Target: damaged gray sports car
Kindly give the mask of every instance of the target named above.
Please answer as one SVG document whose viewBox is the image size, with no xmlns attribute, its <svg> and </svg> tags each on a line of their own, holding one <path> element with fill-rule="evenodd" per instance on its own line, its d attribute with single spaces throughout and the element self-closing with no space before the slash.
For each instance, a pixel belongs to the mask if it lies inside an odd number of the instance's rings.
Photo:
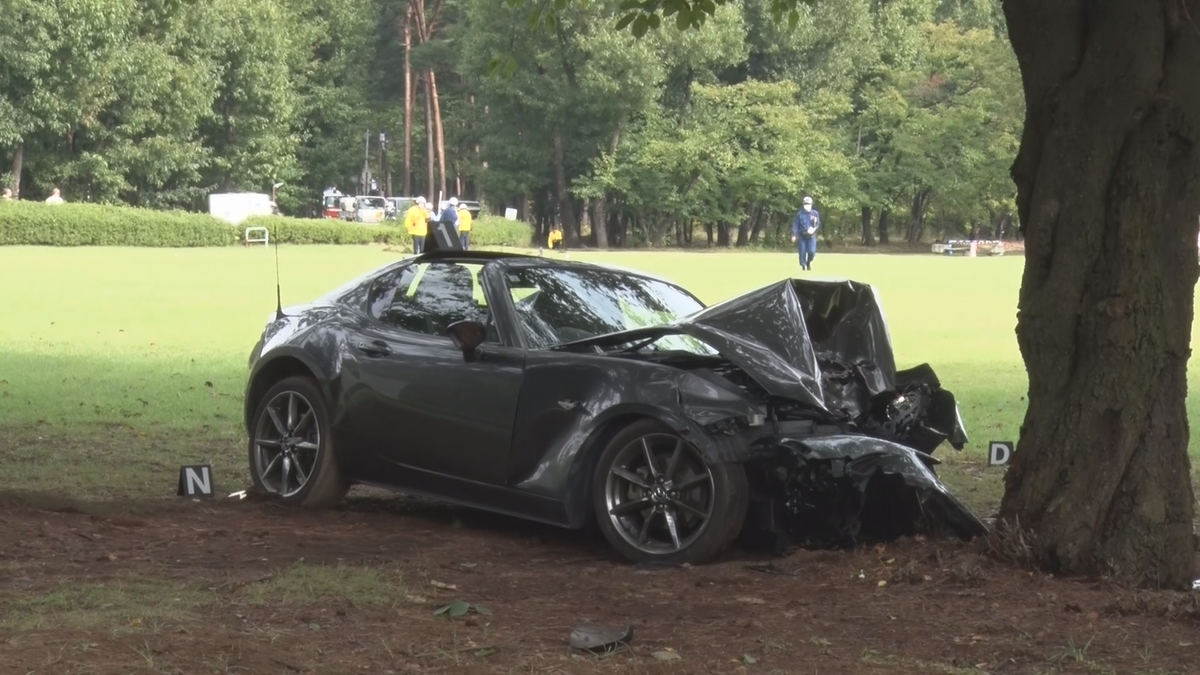
<svg viewBox="0 0 1200 675">
<path fill-rule="evenodd" d="M 637 273 L 555 258 L 448 250 L 407 258 L 364 276 L 308 305 L 276 310 L 252 351 L 244 406 L 250 468 L 255 490 L 287 503 L 324 507 L 340 501 L 352 484 L 367 484 L 572 528 L 596 522 L 611 545 L 630 560 L 701 563 L 716 557 L 749 526 L 801 545 L 846 545 L 927 531 L 968 538 L 985 533 L 984 524 L 947 491 L 933 472 L 933 451 L 945 441 L 960 450 L 967 439 L 956 401 L 926 364 L 898 372 L 877 293 L 862 283 L 785 280 L 709 307 L 683 288 Z"/>
</svg>

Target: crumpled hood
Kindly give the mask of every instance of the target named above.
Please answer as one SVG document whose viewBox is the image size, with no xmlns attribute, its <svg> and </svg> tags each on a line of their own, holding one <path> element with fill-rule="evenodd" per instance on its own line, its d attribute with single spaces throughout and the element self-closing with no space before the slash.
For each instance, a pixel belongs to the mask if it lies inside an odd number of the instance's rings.
<svg viewBox="0 0 1200 675">
<path fill-rule="evenodd" d="M 870 395 L 895 388 L 896 366 L 888 330 L 876 292 L 871 286 L 851 281 L 820 281 L 788 279 L 713 305 L 673 323 L 610 334 L 564 344 L 560 348 L 607 344 L 611 345 L 673 334 L 687 334 L 711 346 L 751 377 L 770 394 L 808 404 L 827 411 L 842 407 L 827 398 L 818 353 L 827 361 L 834 359 L 857 370 L 864 378 Z"/>
</svg>

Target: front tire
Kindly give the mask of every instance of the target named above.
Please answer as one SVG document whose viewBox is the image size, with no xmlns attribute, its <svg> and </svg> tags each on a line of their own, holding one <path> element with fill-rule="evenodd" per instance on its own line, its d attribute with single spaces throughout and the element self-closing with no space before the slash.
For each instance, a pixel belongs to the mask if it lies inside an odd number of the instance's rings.
<svg viewBox="0 0 1200 675">
<path fill-rule="evenodd" d="M 643 420 L 631 424 L 616 435 L 601 454 L 593 480 L 593 504 L 598 524 L 611 545 L 627 558 L 635 562 L 653 562 L 701 564 L 716 558 L 740 533 L 745 521 L 749 500 L 746 474 L 741 464 L 712 464 L 690 443 L 658 421 Z"/>
<path fill-rule="evenodd" d="M 308 377 L 294 376 L 282 380 L 270 388 L 259 401 L 250 427 L 249 446 L 250 472 L 255 490 L 285 503 L 309 507 L 327 507 L 335 505 L 344 498 L 350 487 L 341 477 L 336 459 L 329 414 L 323 398 L 315 383 Z"/>
</svg>

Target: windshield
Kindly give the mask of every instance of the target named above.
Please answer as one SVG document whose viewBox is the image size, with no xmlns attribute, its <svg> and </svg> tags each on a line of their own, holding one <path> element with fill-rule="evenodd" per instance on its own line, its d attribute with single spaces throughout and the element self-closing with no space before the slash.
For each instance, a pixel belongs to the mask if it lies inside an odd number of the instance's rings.
<svg viewBox="0 0 1200 675">
<path fill-rule="evenodd" d="M 506 282 L 515 305 L 522 331 L 530 349 L 546 349 L 558 344 L 626 330 L 670 323 L 705 307 L 701 303 L 681 288 L 668 283 L 621 272 L 597 269 L 575 269 L 560 267 L 532 267 L 512 270 L 506 273 Z M 655 349 L 684 349 L 692 352 L 709 353 L 709 349 L 694 339 L 681 335 L 662 337 L 653 344 Z"/>
<path fill-rule="evenodd" d="M 385 202 L 384 198 L 380 197 L 357 197 L 358 204 L 358 208 L 363 209 L 380 209 L 384 208 Z"/>
</svg>

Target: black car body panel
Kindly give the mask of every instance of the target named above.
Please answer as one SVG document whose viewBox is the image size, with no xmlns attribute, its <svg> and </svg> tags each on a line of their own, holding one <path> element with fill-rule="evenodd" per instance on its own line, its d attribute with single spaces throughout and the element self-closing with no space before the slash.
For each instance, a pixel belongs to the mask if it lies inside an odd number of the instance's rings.
<svg viewBox="0 0 1200 675">
<path fill-rule="evenodd" d="M 812 516 L 788 507 L 790 496 L 818 466 L 842 461 L 858 479 L 836 483 L 865 497 L 875 474 L 900 477 L 919 506 L 915 517 L 936 520 L 961 537 L 983 533 L 984 525 L 947 492 L 928 467 L 935 462 L 929 454 L 945 440 L 960 450 L 967 438 L 953 395 L 943 389 L 928 365 L 897 372 L 885 321 L 874 288 L 854 282 L 783 281 L 709 307 L 668 323 L 561 342 L 547 349 L 530 349 L 507 279 L 512 272 L 531 267 L 605 270 L 585 263 L 499 253 L 443 251 L 405 259 L 364 276 L 310 304 L 289 309 L 269 323 L 252 354 L 246 396 L 247 427 L 260 394 L 281 373 L 308 372 L 330 403 L 342 474 L 353 482 L 380 486 L 569 527 L 582 527 L 592 516 L 590 485 L 598 452 L 623 423 L 645 417 L 660 420 L 696 446 L 710 462 L 737 462 L 756 467 L 757 484 L 775 531 L 801 536 L 794 523 Z M 482 265 L 477 282 L 484 296 L 489 339 L 469 361 L 447 337 L 399 329 L 373 318 L 370 308 L 376 290 L 411 266 L 437 262 Z M 677 334 L 703 343 L 689 350 L 656 349 L 657 341 Z M 834 530 L 853 537 L 859 525 L 843 525 Z M 636 273 L 612 270 L 612 274 L 646 278 Z"/>
</svg>

